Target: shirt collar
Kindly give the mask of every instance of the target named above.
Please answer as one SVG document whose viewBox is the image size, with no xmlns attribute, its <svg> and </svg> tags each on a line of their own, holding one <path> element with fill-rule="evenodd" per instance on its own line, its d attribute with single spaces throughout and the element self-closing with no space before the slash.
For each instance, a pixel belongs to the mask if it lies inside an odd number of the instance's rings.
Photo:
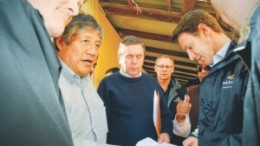
<svg viewBox="0 0 260 146">
<path fill-rule="evenodd" d="M 131 78 L 136 78 L 141 76 L 142 74 L 142 73 L 141 71 L 137 77 L 133 77 L 131 76 L 127 73 L 120 69 L 120 74 L 126 77 Z"/>
<path fill-rule="evenodd" d="M 66 77 L 67 78 L 74 79 L 72 78 L 78 77 L 80 77 L 72 71 L 69 67 L 70 66 L 66 66 L 68 65 L 64 62 L 62 60 L 60 57 L 58 57 L 61 63 L 62 68 L 62 72 Z"/>
<path fill-rule="evenodd" d="M 65 62 L 64 63 L 60 57 L 58 57 L 61 63 L 62 69 L 62 71 L 61 71 L 64 75 L 64 76 L 70 80 L 71 81 L 77 79 L 84 79 L 88 78 L 88 76 L 84 77 L 83 78 L 78 75 L 72 70 L 71 69 Z"/>
<path fill-rule="evenodd" d="M 231 42 L 230 40 L 228 43 L 227 43 L 214 55 L 213 60 L 213 64 L 210 65 L 210 67 L 214 66 L 216 64 L 222 60 L 223 60 L 223 59 L 225 56 Z"/>
<path fill-rule="evenodd" d="M 90 77 L 88 76 L 83 77 L 83 78 L 78 75 L 72 70 L 71 69 L 68 65 L 59 58 L 59 59 L 61 63 L 62 68 L 61 73 L 70 83 L 78 86 L 84 91 L 86 91 L 83 89 L 86 89 L 88 85 L 91 81 Z"/>
</svg>

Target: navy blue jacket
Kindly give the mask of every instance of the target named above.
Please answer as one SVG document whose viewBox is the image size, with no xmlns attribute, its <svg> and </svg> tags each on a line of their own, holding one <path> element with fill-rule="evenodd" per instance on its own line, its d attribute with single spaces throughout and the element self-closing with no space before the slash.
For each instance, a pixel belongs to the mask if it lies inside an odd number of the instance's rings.
<svg viewBox="0 0 260 146">
<path fill-rule="evenodd" d="M 200 97 L 199 128 L 199 146 L 237 146 L 241 145 L 242 141 L 242 136 L 243 106 L 246 87 L 247 86 L 248 72 L 247 68 L 243 61 L 241 60 L 240 56 L 233 52 L 233 49 L 235 45 L 231 43 L 229 48 L 224 59 L 215 65 L 210 69 L 209 73 L 203 80 L 200 86 Z"/>
</svg>

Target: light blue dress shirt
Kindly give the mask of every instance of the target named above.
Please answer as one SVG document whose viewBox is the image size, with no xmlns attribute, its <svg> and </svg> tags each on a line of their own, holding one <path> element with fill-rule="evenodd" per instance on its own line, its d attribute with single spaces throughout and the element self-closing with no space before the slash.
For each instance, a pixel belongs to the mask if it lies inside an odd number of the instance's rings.
<svg viewBox="0 0 260 146">
<path fill-rule="evenodd" d="M 97 93 L 95 88 L 92 82 L 88 76 L 82 78 L 76 74 L 61 60 L 62 67 L 61 74 L 59 80 L 59 84 L 64 101 L 65 106 L 70 128 L 72 135 L 73 141 L 75 146 L 100 146 L 101 144 L 105 144 L 106 140 L 106 136 L 108 131 L 107 124 L 106 114 L 104 105 L 101 99 Z"/>
<path fill-rule="evenodd" d="M 213 60 L 213 64 L 210 65 L 210 67 L 212 67 L 216 64 L 222 60 L 223 60 L 230 45 L 230 42 L 232 41 L 230 41 L 227 43 L 214 55 Z"/>
</svg>

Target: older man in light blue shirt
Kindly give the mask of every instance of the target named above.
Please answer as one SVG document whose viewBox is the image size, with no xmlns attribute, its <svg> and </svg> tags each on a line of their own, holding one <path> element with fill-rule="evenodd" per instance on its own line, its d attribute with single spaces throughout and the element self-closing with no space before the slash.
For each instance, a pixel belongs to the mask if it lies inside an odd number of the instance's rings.
<svg viewBox="0 0 260 146">
<path fill-rule="evenodd" d="M 74 17 L 68 26 L 66 27 L 63 35 L 55 40 L 58 52 L 57 53 L 60 59 L 62 67 L 61 74 L 59 80 L 59 84 L 63 97 L 69 123 L 70 129 L 72 133 L 73 142 L 75 146 L 98 146 L 105 145 L 107 132 L 108 131 L 107 124 L 105 108 L 101 99 L 97 93 L 95 88 L 90 78 L 90 74 L 98 54 L 98 50 L 101 44 L 102 36 L 102 30 L 101 28 L 93 17 L 89 15 L 80 14 L 80 15 Z"/>
</svg>

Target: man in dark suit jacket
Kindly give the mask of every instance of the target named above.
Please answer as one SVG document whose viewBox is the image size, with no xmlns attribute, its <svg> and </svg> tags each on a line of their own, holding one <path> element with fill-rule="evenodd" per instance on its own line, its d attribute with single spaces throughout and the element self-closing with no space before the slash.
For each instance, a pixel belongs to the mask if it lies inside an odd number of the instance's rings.
<svg viewBox="0 0 260 146">
<path fill-rule="evenodd" d="M 60 66 L 57 56 L 50 37 L 56 37 L 62 34 L 68 20 L 73 16 L 78 14 L 80 5 L 85 1 L 77 0 L 73 1 L 67 0 L 7 0 L 0 0 L 0 28 L 1 32 L 0 39 L 0 100 L 0 145 L 9 146 L 63 146 L 73 146 L 70 132 L 58 86 L 58 82 Z"/>
</svg>

